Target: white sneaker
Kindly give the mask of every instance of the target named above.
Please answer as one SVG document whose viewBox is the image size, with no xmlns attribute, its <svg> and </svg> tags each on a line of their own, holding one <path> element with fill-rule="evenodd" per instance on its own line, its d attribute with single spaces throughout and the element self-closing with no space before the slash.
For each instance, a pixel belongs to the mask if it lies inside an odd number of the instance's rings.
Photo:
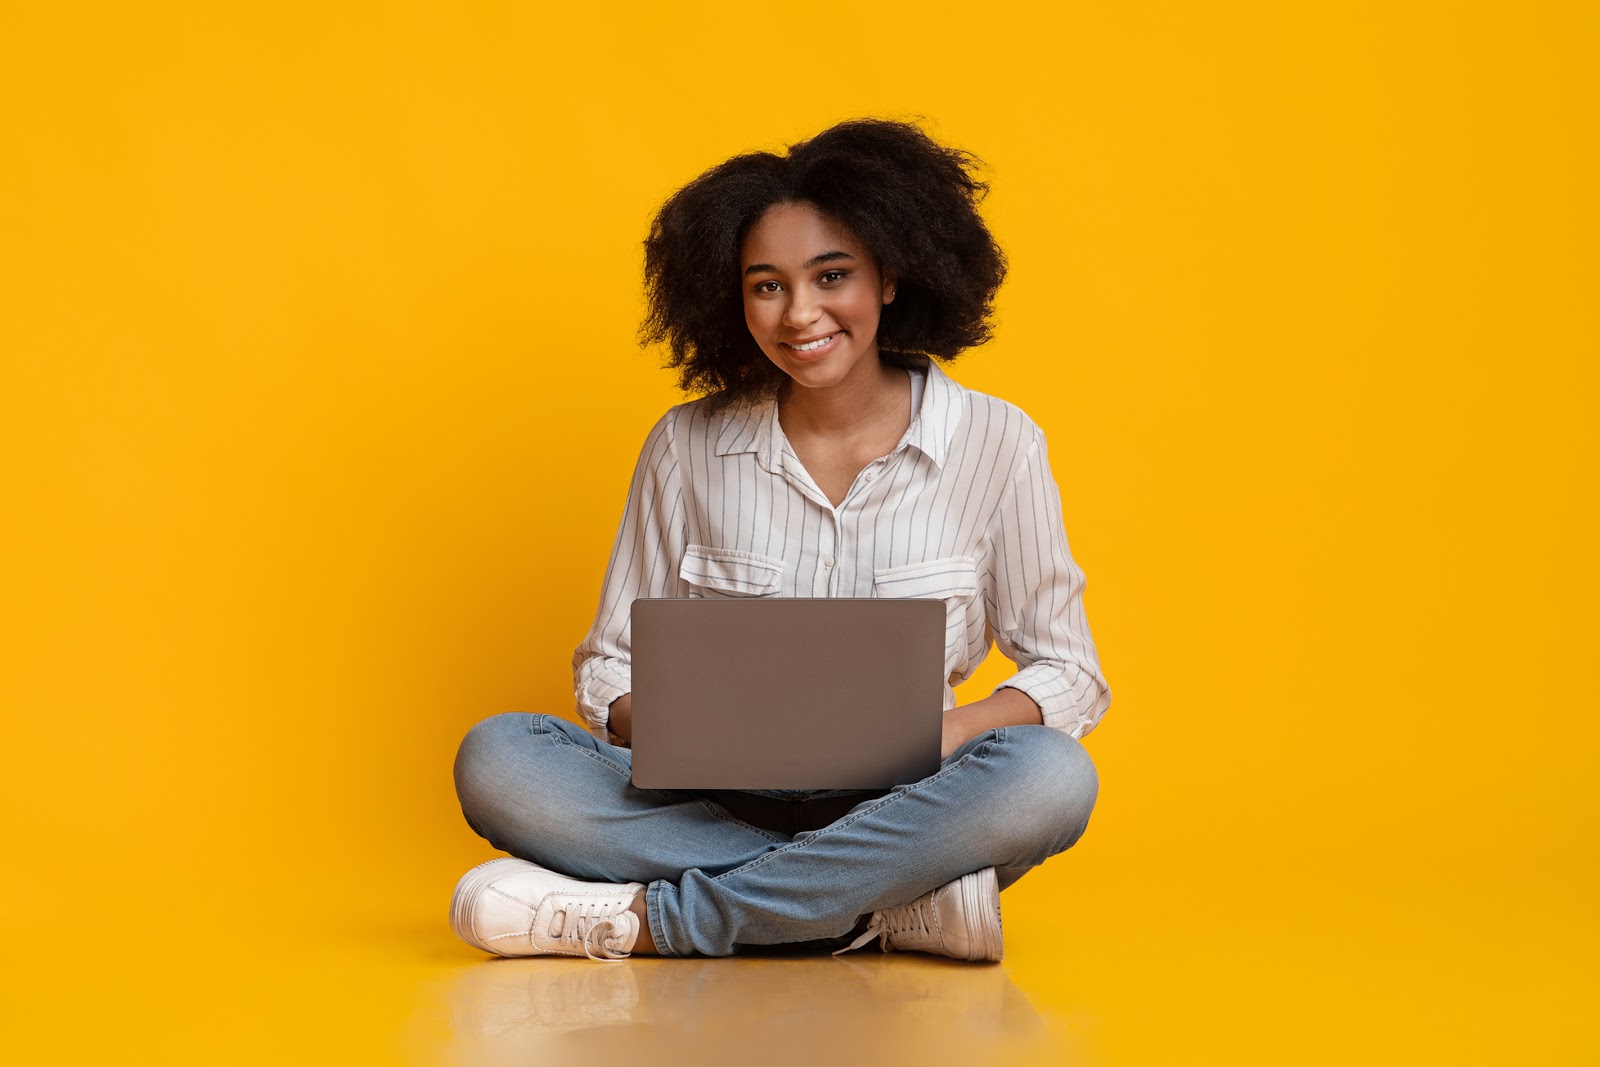
<svg viewBox="0 0 1600 1067">
<path fill-rule="evenodd" d="M 627 958 L 635 945 L 640 926 L 638 917 L 628 910 L 637 893 L 645 889 L 642 883 L 617 884 L 582 882 L 516 858 L 500 858 L 481 864 L 465 874 L 456 886 L 451 907 L 451 924 L 456 934 L 468 943 L 487 952 L 505 956 L 563 954 L 610 962 Z"/>
<path fill-rule="evenodd" d="M 884 951 L 921 951 L 960 959 L 998 961 L 1003 957 L 1003 945 L 998 884 L 995 869 L 991 867 L 961 877 L 902 906 L 873 912 L 864 933 L 834 955 L 857 949 L 877 936 Z"/>
</svg>

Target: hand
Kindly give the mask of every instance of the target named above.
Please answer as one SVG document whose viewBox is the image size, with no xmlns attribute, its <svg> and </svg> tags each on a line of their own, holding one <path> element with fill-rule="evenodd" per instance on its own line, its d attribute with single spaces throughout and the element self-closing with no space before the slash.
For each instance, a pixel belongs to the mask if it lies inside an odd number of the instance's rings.
<svg viewBox="0 0 1600 1067">
<path fill-rule="evenodd" d="M 992 728 L 1016 725 L 1037 724 L 1042 722 L 1042 715 L 1037 705 L 1025 694 L 1015 688 L 1003 687 L 989 697 L 944 713 L 940 759 L 946 759 L 968 741 Z"/>
<path fill-rule="evenodd" d="M 941 760 L 948 759 L 952 753 L 977 734 L 968 731 L 966 725 L 956 719 L 953 713 L 946 715 L 943 721 L 941 751 Z"/>
<path fill-rule="evenodd" d="M 619 739 L 623 746 L 631 745 L 631 693 L 619 697 L 609 705 L 609 714 L 607 726 L 609 733 Z"/>
</svg>

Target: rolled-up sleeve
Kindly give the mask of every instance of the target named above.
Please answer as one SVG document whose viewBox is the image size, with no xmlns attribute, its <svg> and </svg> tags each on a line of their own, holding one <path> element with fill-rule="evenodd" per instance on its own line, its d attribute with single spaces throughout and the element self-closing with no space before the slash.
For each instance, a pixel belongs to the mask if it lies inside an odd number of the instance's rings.
<svg viewBox="0 0 1600 1067">
<path fill-rule="evenodd" d="M 644 597 L 681 597 L 687 594 L 678 573 L 686 542 L 684 500 L 674 439 L 674 425 L 681 409 L 675 408 L 658 421 L 647 437 L 636 466 L 615 544 L 606 570 L 595 621 L 574 654 L 573 667 L 578 714 L 593 733 L 604 739 L 610 703 L 631 691 L 630 608 L 634 599 Z"/>
<path fill-rule="evenodd" d="M 989 624 L 1000 651 L 1018 666 L 1019 671 L 996 688 L 1013 687 L 1025 693 L 1041 708 L 1044 723 L 1079 738 L 1093 729 L 1111 703 L 1111 692 L 1103 676 L 1083 607 L 1084 573 L 1071 557 L 1064 525 L 1059 491 L 1051 473 L 1043 434 L 1035 429 L 1034 440 L 1024 455 L 1021 467 L 1002 497 L 995 521 L 991 575 L 995 610 Z"/>
</svg>

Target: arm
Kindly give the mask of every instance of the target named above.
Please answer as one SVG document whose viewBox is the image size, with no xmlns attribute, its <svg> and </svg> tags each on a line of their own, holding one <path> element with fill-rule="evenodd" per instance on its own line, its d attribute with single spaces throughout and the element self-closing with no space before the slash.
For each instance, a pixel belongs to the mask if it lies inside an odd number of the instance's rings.
<svg viewBox="0 0 1600 1067">
<path fill-rule="evenodd" d="M 1013 724 L 998 720 L 1025 712 L 1007 693 L 1012 690 L 1032 704 L 1041 722 L 1079 739 L 1093 728 L 1111 703 L 1111 692 L 1104 678 L 1083 608 L 1084 575 L 1071 556 L 1063 521 L 1059 491 L 1050 470 L 1043 436 L 1037 433 L 1021 467 L 1002 498 L 995 521 L 989 579 L 993 584 L 993 613 L 989 623 L 999 649 L 1020 668 L 989 697 L 952 714 L 979 733 L 992 726 Z M 1005 714 L 993 701 L 1003 696 L 1011 702 Z"/>
<path fill-rule="evenodd" d="M 1005 726 L 1039 724 L 1043 722 L 1040 708 L 1027 694 L 1016 688 L 1001 687 L 988 697 L 948 712 L 944 716 L 941 758 L 947 758 L 970 739 L 990 729 Z"/>
<path fill-rule="evenodd" d="M 678 574 L 686 542 L 685 505 L 672 438 L 677 409 L 660 419 L 647 438 L 636 466 L 624 512 L 602 586 L 598 610 L 590 630 L 575 652 L 573 663 L 578 711 L 590 731 L 605 739 L 609 719 L 621 698 L 623 731 L 631 727 L 630 702 L 625 699 L 631 691 L 630 609 L 634 598 L 687 596 L 687 591 Z"/>
</svg>

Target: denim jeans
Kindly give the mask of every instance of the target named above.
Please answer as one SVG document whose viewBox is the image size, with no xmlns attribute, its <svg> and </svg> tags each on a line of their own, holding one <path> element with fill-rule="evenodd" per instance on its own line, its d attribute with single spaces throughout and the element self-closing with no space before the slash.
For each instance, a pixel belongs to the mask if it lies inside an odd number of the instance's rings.
<svg viewBox="0 0 1600 1067">
<path fill-rule="evenodd" d="M 581 880 L 647 883 L 647 920 L 658 951 L 667 956 L 727 956 L 744 946 L 820 941 L 845 936 L 868 913 L 908 902 L 967 873 L 994 865 L 1002 889 L 1045 860 L 1073 846 L 1087 826 L 1099 787 L 1093 763 L 1080 743 L 1058 730 L 1037 725 L 992 729 L 969 740 L 926 779 L 866 798 L 826 827 L 789 836 L 742 821 L 704 793 L 638 789 L 631 784 L 631 754 L 555 716 L 508 712 L 482 721 L 466 735 L 455 762 L 456 787 L 467 822 L 475 832 L 503 851 Z"/>
</svg>

